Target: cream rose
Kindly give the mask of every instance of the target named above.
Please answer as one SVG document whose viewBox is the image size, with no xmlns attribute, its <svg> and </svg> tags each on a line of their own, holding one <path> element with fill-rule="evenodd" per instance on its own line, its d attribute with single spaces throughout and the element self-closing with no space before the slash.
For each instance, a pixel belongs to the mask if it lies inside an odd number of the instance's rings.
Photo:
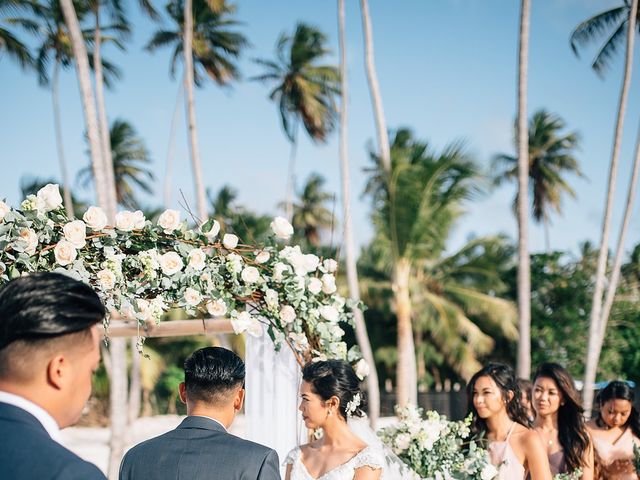
<svg viewBox="0 0 640 480">
<path fill-rule="evenodd" d="M 248 334 L 256 338 L 261 337 L 263 334 L 263 329 L 262 325 L 258 320 L 254 318 L 250 324 L 248 325 L 247 330 L 246 330 Z"/>
<path fill-rule="evenodd" d="M 232 327 L 235 334 L 240 334 L 247 330 L 249 326 L 252 322 L 252 316 L 248 312 L 244 311 L 235 316 L 231 320 Z"/>
<path fill-rule="evenodd" d="M 72 244 L 66 240 L 60 240 L 54 249 L 54 254 L 56 262 L 61 266 L 65 266 L 71 264 L 77 257 L 77 251 L 73 244 Z"/>
<path fill-rule="evenodd" d="M 270 254 L 268 251 L 262 250 L 263 251 L 259 251 L 256 255 L 255 261 L 260 264 L 263 264 L 267 262 L 270 258 Z"/>
<path fill-rule="evenodd" d="M 276 237 L 284 240 L 288 239 L 293 235 L 294 231 L 292 226 L 285 218 L 278 216 L 271 222 L 270 226 L 273 232 Z"/>
<path fill-rule="evenodd" d="M 339 314 L 338 310 L 334 307 L 333 306 L 323 305 L 319 310 L 321 316 L 327 320 L 331 322 L 337 322 L 339 318 Z"/>
<path fill-rule="evenodd" d="M 180 223 L 180 212 L 176 210 L 170 209 L 166 209 L 160 216 L 157 222 L 159 226 L 163 228 L 165 233 L 171 233 L 179 227 Z"/>
<path fill-rule="evenodd" d="M 227 264 L 227 268 L 233 273 L 237 273 L 241 270 L 243 263 L 243 259 L 239 254 L 231 253 L 226 256 Z"/>
<path fill-rule="evenodd" d="M 219 300 L 211 301 L 207 302 L 206 307 L 208 313 L 213 316 L 216 317 L 224 316 L 227 312 L 227 307 L 225 303 L 222 299 L 217 299 Z"/>
<path fill-rule="evenodd" d="M 275 290 L 271 289 L 267 289 L 265 293 L 265 301 L 268 307 L 275 308 L 278 304 L 279 299 L 278 298 L 278 294 Z"/>
<path fill-rule="evenodd" d="M 243 269 L 241 274 L 241 278 L 245 283 L 250 284 L 256 283 L 260 278 L 260 274 L 257 268 L 252 266 L 248 266 Z"/>
<path fill-rule="evenodd" d="M 323 266 L 328 273 L 333 273 L 337 270 L 338 264 L 336 260 L 332 259 L 327 259 L 323 261 Z"/>
<path fill-rule="evenodd" d="M 290 269 L 286 264 L 279 262 L 274 265 L 273 272 L 273 279 L 277 282 L 281 282 L 283 279 L 283 273 L 291 270 Z"/>
<path fill-rule="evenodd" d="M 214 219 L 211 228 L 208 232 L 204 232 L 206 237 L 211 241 L 212 240 L 217 236 L 220 230 L 220 225 L 218 221 Z"/>
<path fill-rule="evenodd" d="M 358 377 L 362 380 L 369 375 L 370 371 L 370 368 L 368 364 L 364 359 L 360 359 L 356 364 L 355 368 L 355 372 Z"/>
<path fill-rule="evenodd" d="M 286 305 L 281 308 L 279 315 L 280 319 L 283 323 L 284 324 L 289 324 L 293 322 L 296 318 L 296 313 L 293 307 L 289 305 Z"/>
<path fill-rule="evenodd" d="M 101 230 L 105 228 L 107 224 L 107 219 L 106 215 L 102 209 L 96 206 L 92 206 L 87 209 L 83 216 L 83 219 L 87 226 L 93 230 Z"/>
<path fill-rule="evenodd" d="M 42 203 L 45 212 L 51 211 L 57 209 L 62 205 L 63 201 L 57 184 L 48 184 L 37 192 L 37 197 Z"/>
<path fill-rule="evenodd" d="M 135 224 L 136 220 L 133 212 L 127 211 L 121 211 L 116 214 L 115 220 L 116 228 L 123 231 L 131 231 L 135 228 Z"/>
<path fill-rule="evenodd" d="M 182 270 L 183 266 L 183 261 L 179 254 L 175 252 L 167 252 L 160 257 L 160 266 L 162 270 L 165 275 L 170 276 Z"/>
<path fill-rule="evenodd" d="M 196 270 L 201 270 L 205 268 L 206 264 L 206 253 L 202 250 L 199 247 L 190 251 L 188 255 L 188 266 Z"/>
<path fill-rule="evenodd" d="M 145 225 L 146 220 L 142 211 L 138 210 L 136 210 L 133 214 L 134 228 L 137 229 L 143 229 Z"/>
<path fill-rule="evenodd" d="M 337 289 L 335 281 L 335 277 L 331 274 L 324 274 L 322 277 L 322 291 L 326 294 L 330 294 L 335 293 Z"/>
<path fill-rule="evenodd" d="M 10 210 L 10 208 L 4 201 L 0 201 L 0 221 L 2 221 L 6 215 Z"/>
<path fill-rule="evenodd" d="M 201 302 L 202 298 L 200 293 L 196 290 L 190 287 L 185 290 L 184 294 L 184 298 L 186 303 L 191 306 L 196 306 Z"/>
<path fill-rule="evenodd" d="M 75 248 L 79 249 L 84 247 L 86 243 L 86 224 L 81 220 L 75 220 L 68 223 L 63 227 L 63 231 L 65 239 L 71 243 Z"/>
<path fill-rule="evenodd" d="M 34 255 L 36 251 L 38 244 L 38 237 L 34 230 L 27 228 L 23 228 L 20 232 L 20 238 L 26 242 L 26 247 L 24 251 L 30 255 Z"/>
<path fill-rule="evenodd" d="M 239 240 L 237 236 L 233 234 L 225 234 L 223 238 L 223 246 L 227 249 L 234 249 L 237 245 Z"/>
<path fill-rule="evenodd" d="M 317 294 L 321 291 L 323 286 L 323 282 L 319 279 L 315 277 L 312 277 L 309 281 L 308 287 L 307 287 L 309 291 L 313 294 Z"/>
<path fill-rule="evenodd" d="M 111 290 L 115 287 L 116 281 L 116 276 L 114 272 L 108 269 L 103 269 L 96 273 L 98 283 L 101 289 L 106 291 Z"/>
</svg>

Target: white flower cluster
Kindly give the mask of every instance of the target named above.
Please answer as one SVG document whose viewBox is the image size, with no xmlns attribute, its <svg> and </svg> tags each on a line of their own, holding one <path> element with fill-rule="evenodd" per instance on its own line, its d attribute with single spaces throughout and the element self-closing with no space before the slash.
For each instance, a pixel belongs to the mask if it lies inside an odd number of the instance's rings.
<svg viewBox="0 0 640 480">
<path fill-rule="evenodd" d="M 165 210 L 154 224 L 140 212 L 121 211 L 116 216 L 114 225 L 110 226 L 104 212 L 99 207 L 89 207 L 80 220 L 67 220 L 58 186 L 49 184 L 23 201 L 18 211 L 0 201 L 0 283 L 36 271 L 55 271 L 67 274 L 94 286 L 110 311 L 144 322 L 151 320 L 158 322 L 169 308 L 180 307 L 193 316 L 229 317 L 235 332 L 258 336 L 268 333 L 278 348 L 287 343 L 303 360 L 334 358 L 346 359 L 354 363 L 361 379 L 368 374 L 368 366 L 360 361 L 358 348 L 349 349 L 342 340 L 344 323 L 351 323 L 353 303 L 338 295 L 335 276 L 337 261 L 303 253 L 299 246 L 280 246 L 276 240 L 288 239 L 294 230 L 284 218 L 278 216 L 271 224 L 274 237 L 267 245 L 251 248 L 240 244 L 237 236 L 231 233 L 221 234 L 219 223 L 212 219 L 195 229 L 190 229 L 177 210 Z"/>
<path fill-rule="evenodd" d="M 381 430 L 379 434 L 381 440 L 391 448 L 405 464 L 422 478 L 444 480 L 462 478 L 473 480 L 495 480 L 499 474 L 497 468 L 490 463 L 488 453 L 470 438 L 470 418 L 457 422 L 449 421 L 434 411 L 429 411 L 423 418 L 423 410 L 412 406 L 397 410 L 398 422 Z"/>
</svg>

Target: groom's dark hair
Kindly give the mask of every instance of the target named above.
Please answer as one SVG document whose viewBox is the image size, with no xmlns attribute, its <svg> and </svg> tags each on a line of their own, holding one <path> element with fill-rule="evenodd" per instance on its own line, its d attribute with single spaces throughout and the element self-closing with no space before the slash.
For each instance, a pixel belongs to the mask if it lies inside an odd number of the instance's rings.
<svg viewBox="0 0 640 480">
<path fill-rule="evenodd" d="M 89 285 L 62 274 L 41 272 L 32 274 L 12 280 L 0 288 L 0 378 L 27 379 L 32 373 L 33 359 L 57 349 L 75 348 L 77 346 L 83 346 L 91 340 L 90 328 L 97 323 L 102 321 L 105 315 L 105 308 L 97 294 Z"/>
<path fill-rule="evenodd" d="M 187 358 L 184 364 L 185 378 L 185 386 L 187 398 L 192 401 L 201 401 L 216 406 L 225 405 L 230 399 L 230 394 L 239 387 L 244 386 L 245 374 L 245 364 L 239 356 L 230 350 L 220 347 L 206 347 L 196 351 Z"/>
</svg>

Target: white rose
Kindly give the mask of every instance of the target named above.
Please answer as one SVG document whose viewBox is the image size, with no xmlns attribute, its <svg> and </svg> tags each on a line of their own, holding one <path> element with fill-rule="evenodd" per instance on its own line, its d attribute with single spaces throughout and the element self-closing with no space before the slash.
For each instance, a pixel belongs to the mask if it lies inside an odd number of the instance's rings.
<svg viewBox="0 0 640 480">
<path fill-rule="evenodd" d="M 85 246 L 86 242 L 86 224 L 81 220 L 76 220 L 68 223 L 63 227 L 63 231 L 65 239 L 71 243 L 76 248 L 81 248 Z"/>
<path fill-rule="evenodd" d="M 290 271 L 290 268 L 286 265 L 280 262 L 279 262 L 274 265 L 273 274 L 273 279 L 277 282 L 281 282 L 283 279 L 283 273 L 286 271 Z"/>
<path fill-rule="evenodd" d="M 339 318 L 339 314 L 338 310 L 334 307 L 333 306 L 323 305 L 319 310 L 322 317 L 331 322 L 337 322 Z"/>
<path fill-rule="evenodd" d="M 160 265 L 162 270 L 165 275 L 170 276 L 182 270 L 183 266 L 183 261 L 179 254 L 175 252 L 167 252 L 160 257 Z"/>
<path fill-rule="evenodd" d="M 248 266 L 243 269 L 241 276 L 242 279 L 245 283 L 250 284 L 256 283 L 260 279 L 260 274 L 257 268 L 252 266 Z"/>
<path fill-rule="evenodd" d="M 171 233 L 179 227 L 180 223 L 180 212 L 176 210 L 170 209 L 166 209 L 160 216 L 157 222 L 158 225 L 163 228 L 165 233 Z"/>
<path fill-rule="evenodd" d="M 231 253 L 226 256 L 227 261 L 227 265 L 232 273 L 238 273 L 241 269 L 243 264 L 243 260 L 241 256 L 235 253 Z"/>
<path fill-rule="evenodd" d="M 54 253 L 56 262 L 62 266 L 70 265 L 77 257 L 77 253 L 76 249 L 73 244 L 65 240 L 60 240 L 54 249 Z"/>
<path fill-rule="evenodd" d="M 46 212 L 54 210 L 58 208 L 62 205 L 63 201 L 57 184 L 48 184 L 37 192 L 37 199 L 43 202 L 44 211 Z"/>
<path fill-rule="evenodd" d="M 114 272 L 108 269 L 103 269 L 96 273 L 98 283 L 101 289 L 106 291 L 113 289 L 116 283 L 116 276 Z"/>
<path fill-rule="evenodd" d="M 116 228 L 123 231 L 132 231 L 135 227 L 136 218 L 134 217 L 134 213 L 129 211 L 121 211 L 116 214 L 115 220 Z"/>
<path fill-rule="evenodd" d="M 198 291 L 190 287 L 185 290 L 184 294 L 184 298 L 187 304 L 191 306 L 197 306 L 201 301 L 201 295 Z"/>
<path fill-rule="evenodd" d="M 289 324 L 293 322 L 296 318 L 296 313 L 293 307 L 289 305 L 286 305 L 282 307 L 282 308 L 279 315 L 280 319 L 283 323 L 284 324 Z"/>
<path fill-rule="evenodd" d="M 265 293 L 265 301 L 268 307 L 275 308 L 278 304 L 278 294 L 275 290 L 271 289 L 267 289 Z"/>
<path fill-rule="evenodd" d="M 38 244 L 38 237 L 34 230 L 27 228 L 23 228 L 20 232 L 20 238 L 28 244 L 26 245 L 25 252 L 30 255 L 34 255 L 36 251 Z"/>
<path fill-rule="evenodd" d="M 263 250 L 259 252 L 256 255 L 255 261 L 259 264 L 263 264 L 267 262 L 270 258 L 270 255 L 268 251 Z"/>
<path fill-rule="evenodd" d="M 331 274 L 324 274 L 322 277 L 322 291 L 326 294 L 331 294 L 336 292 L 337 288 L 335 282 L 335 277 Z"/>
<path fill-rule="evenodd" d="M 246 331 L 253 322 L 253 317 L 248 312 L 244 311 L 231 319 L 232 328 L 236 334 L 240 334 Z"/>
<path fill-rule="evenodd" d="M 10 210 L 10 208 L 4 201 L 0 201 L 0 221 L 3 220 L 6 215 Z"/>
<path fill-rule="evenodd" d="M 309 347 L 307 336 L 303 333 L 298 333 L 290 332 L 288 335 L 294 346 L 295 346 L 300 350 L 305 350 Z"/>
<path fill-rule="evenodd" d="M 401 452 L 404 451 L 409 448 L 409 447 L 411 443 L 411 436 L 406 433 L 402 433 L 395 437 L 395 445 L 397 449 Z"/>
<path fill-rule="evenodd" d="M 238 242 L 238 238 L 236 235 L 232 234 L 225 234 L 223 238 L 223 245 L 227 250 L 233 249 L 237 246 Z"/>
<path fill-rule="evenodd" d="M 138 210 L 136 210 L 133 214 L 134 228 L 137 229 L 143 229 L 145 225 L 146 220 L 142 211 Z"/>
<path fill-rule="evenodd" d="M 285 240 L 289 238 L 293 235 L 294 231 L 292 226 L 285 218 L 278 216 L 271 222 L 270 226 L 273 232 L 276 237 Z"/>
<path fill-rule="evenodd" d="M 250 335 L 257 338 L 262 336 L 263 334 L 263 329 L 262 325 L 257 319 L 253 318 L 251 323 L 248 326 L 246 331 Z"/>
<path fill-rule="evenodd" d="M 217 236 L 220 230 L 220 225 L 218 221 L 214 219 L 211 228 L 208 232 L 204 232 L 206 237 L 211 241 L 212 240 Z"/>
<path fill-rule="evenodd" d="M 498 475 L 498 471 L 496 467 L 490 463 L 487 463 L 483 468 L 480 475 L 482 480 L 491 480 L 495 479 Z"/>
<path fill-rule="evenodd" d="M 199 247 L 190 251 L 188 255 L 188 266 L 196 270 L 201 270 L 205 268 L 206 264 L 206 253 L 202 250 Z"/>
<path fill-rule="evenodd" d="M 323 261 L 323 266 L 327 272 L 332 273 L 334 273 L 337 269 L 338 265 L 337 261 L 336 261 L 332 259 L 327 259 Z"/>
<path fill-rule="evenodd" d="M 368 364 L 364 359 L 360 359 L 356 364 L 355 371 L 356 375 L 362 380 L 369 375 L 370 371 L 370 368 Z"/>
<path fill-rule="evenodd" d="M 209 314 L 215 317 L 224 316 L 227 312 L 227 307 L 224 301 L 220 299 L 216 300 L 207 302 L 206 307 Z"/>
<path fill-rule="evenodd" d="M 315 277 L 312 277 L 309 281 L 308 287 L 307 287 L 309 291 L 313 294 L 317 294 L 321 291 L 323 286 L 323 282 L 319 279 Z"/>
<path fill-rule="evenodd" d="M 102 209 L 95 206 L 90 206 L 84 214 L 83 217 L 84 222 L 93 230 L 101 230 L 105 228 L 107 224 L 107 219 L 106 215 Z"/>
</svg>

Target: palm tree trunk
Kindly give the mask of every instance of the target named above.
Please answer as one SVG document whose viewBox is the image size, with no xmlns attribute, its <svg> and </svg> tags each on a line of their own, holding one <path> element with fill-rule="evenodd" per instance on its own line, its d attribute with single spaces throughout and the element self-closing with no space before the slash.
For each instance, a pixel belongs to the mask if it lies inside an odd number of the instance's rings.
<svg viewBox="0 0 640 480">
<path fill-rule="evenodd" d="M 374 51 L 371 24 L 367 0 L 361 0 L 361 9 L 365 42 L 365 59 L 367 75 L 370 92 L 375 114 L 375 122 L 376 126 L 379 152 L 383 167 L 388 174 L 391 170 L 391 165 L 389 141 L 387 127 L 383 109 L 382 101 L 374 61 Z"/>
<path fill-rule="evenodd" d="M 98 2 L 95 7 L 95 29 L 94 52 L 94 70 L 96 93 L 96 100 L 98 115 L 98 121 L 100 133 L 100 142 L 102 150 L 104 166 L 107 195 L 109 202 L 109 211 L 113 212 L 114 217 L 117 209 L 117 197 L 113 163 L 110 140 L 109 126 L 106 113 L 106 106 L 104 98 L 104 81 L 101 56 L 101 33 L 99 19 L 99 11 L 100 5 Z"/>
<path fill-rule="evenodd" d="M 398 333 L 397 348 L 398 354 L 396 374 L 396 403 L 401 407 L 411 403 L 417 405 L 417 382 L 416 359 L 411 317 L 412 313 L 409 286 L 411 264 L 408 259 L 401 258 L 396 261 L 394 266 L 393 283 L 392 287 L 395 301 Z"/>
<path fill-rule="evenodd" d="M 518 294 L 519 328 L 518 359 L 517 366 L 518 376 L 522 378 L 529 378 L 531 367 L 530 320 L 531 313 L 530 306 L 531 295 L 530 262 L 528 247 L 528 217 L 529 199 L 528 188 L 529 166 L 527 112 L 527 81 L 530 14 L 530 0 L 522 0 L 521 7 L 518 72 L 518 181 L 519 181 L 517 206 L 518 210 Z"/>
<path fill-rule="evenodd" d="M 81 98 L 89 143 L 98 204 L 102 208 L 108 210 L 108 202 L 104 172 L 104 166 L 101 153 L 99 132 L 95 107 L 95 101 L 91 85 L 90 72 L 87 51 L 72 0 L 61 0 L 60 4 L 71 38 L 72 47 L 76 61 L 77 76 L 81 93 Z M 114 216 L 108 218 L 113 222 Z"/>
<path fill-rule="evenodd" d="M 293 202 L 295 175 L 295 163 L 297 148 L 297 139 L 298 123 L 296 120 L 293 129 L 293 138 L 291 142 L 291 147 L 287 175 L 287 179 L 285 197 L 285 216 L 290 223 L 292 221 L 293 213 Z"/>
<path fill-rule="evenodd" d="M 128 424 L 132 425 L 135 420 L 139 417 L 140 412 L 142 392 L 141 375 L 141 354 L 138 350 L 138 337 L 134 337 L 130 339 L 131 359 L 130 385 L 129 388 L 128 415 Z"/>
<path fill-rule="evenodd" d="M 59 90 L 58 86 L 60 61 L 56 58 L 54 65 L 52 77 L 52 96 L 54 119 L 54 126 L 56 142 L 63 186 L 63 195 L 65 210 L 68 218 L 73 218 L 74 214 L 70 188 L 69 177 L 64 152 L 62 135 L 59 102 Z"/>
<path fill-rule="evenodd" d="M 195 108 L 193 90 L 193 66 L 192 45 L 193 21 L 192 0 L 185 0 L 184 5 L 184 48 L 185 70 L 184 82 L 185 86 L 189 142 L 192 164 L 195 190 L 197 211 L 200 222 L 204 222 L 208 216 L 207 214 L 205 192 L 203 184 L 201 164 L 198 142 Z"/>
<path fill-rule="evenodd" d="M 348 87 L 346 61 L 345 34 L 345 15 L 344 0 L 338 0 L 339 37 L 341 89 L 340 129 L 340 154 L 343 212 L 344 245 L 347 279 L 350 298 L 359 301 L 360 297 L 355 248 L 352 231 L 352 221 L 350 207 L 350 192 L 348 142 Z M 380 398 L 378 377 L 374 358 L 364 319 L 363 312 L 357 308 L 354 312 L 354 318 L 356 337 L 364 359 L 369 365 L 370 371 L 366 381 L 369 410 L 369 417 L 371 425 L 374 429 L 380 413 Z"/>
<path fill-rule="evenodd" d="M 175 134 L 179 113 L 180 99 L 182 95 L 184 86 L 184 79 L 179 86 L 173 115 L 171 124 L 169 141 L 167 155 L 164 184 L 164 204 L 167 209 L 171 205 L 172 186 L 172 173 L 174 156 Z"/>
<path fill-rule="evenodd" d="M 618 108 L 608 182 L 606 203 L 602 227 L 600 244 L 590 318 L 589 335 L 583 392 L 583 402 L 586 414 L 590 416 L 593 404 L 593 393 L 598 361 L 603 338 L 599 333 L 604 331 L 606 324 L 603 326 L 602 298 L 606 273 L 611 215 L 616 185 L 617 170 L 623 130 L 624 118 L 631 79 L 636 22 L 636 13 L 638 9 L 638 0 L 632 0 L 627 28 L 627 36 L 625 68 Z"/>
</svg>

